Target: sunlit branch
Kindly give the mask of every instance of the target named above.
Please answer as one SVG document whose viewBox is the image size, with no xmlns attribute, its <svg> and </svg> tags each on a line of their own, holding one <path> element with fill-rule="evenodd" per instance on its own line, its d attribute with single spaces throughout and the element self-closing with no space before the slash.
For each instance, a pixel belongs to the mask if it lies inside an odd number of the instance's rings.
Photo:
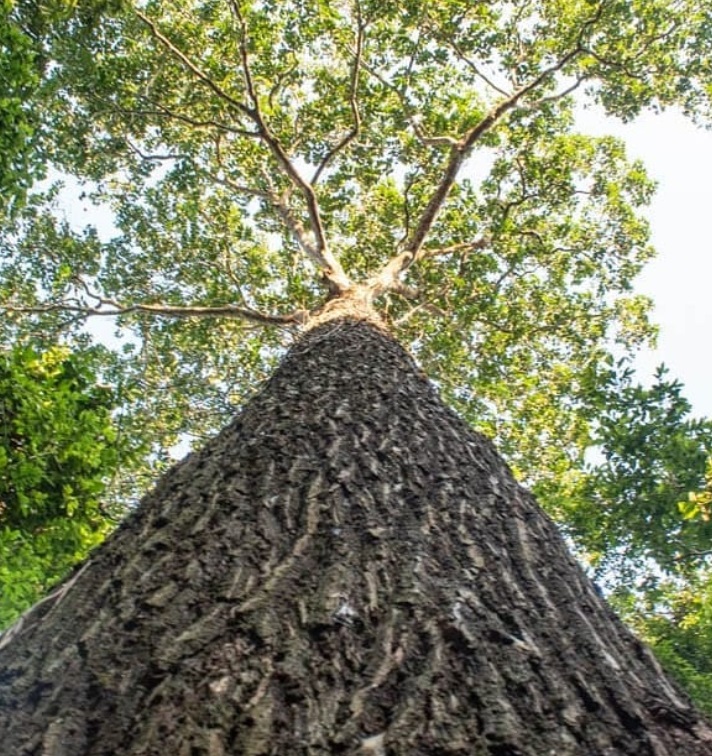
<svg viewBox="0 0 712 756">
<path fill-rule="evenodd" d="M 252 103 L 249 114 L 257 127 L 263 142 L 267 145 L 283 171 L 305 200 L 310 222 L 315 239 L 315 245 L 309 245 L 308 253 L 312 260 L 323 273 L 335 292 L 341 292 L 351 288 L 352 283 L 338 261 L 329 250 L 324 230 L 317 198 L 312 184 L 302 177 L 279 140 L 271 131 L 261 110 L 251 71 L 247 46 L 247 29 L 246 24 L 236 0 L 231 0 L 230 4 L 234 15 L 240 27 L 240 51 L 243 74 L 248 95 Z"/>
<path fill-rule="evenodd" d="M 452 314 L 444 310 L 429 302 L 422 302 L 415 305 L 403 315 L 395 320 L 393 324 L 397 327 L 404 324 L 413 317 L 420 312 L 424 312 L 430 315 L 443 318 L 449 317 Z"/>
<path fill-rule="evenodd" d="M 218 175 L 202 168 L 202 172 L 215 183 L 221 185 L 237 194 L 264 199 L 272 203 L 272 198 L 270 194 L 259 189 L 238 183 L 227 177 Z"/>
<path fill-rule="evenodd" d="M 477 240 L 470 242 L 464 242 L 437 248 L 424 248 L 420 250 L 418 260 L 456 253 L 462 253 L 481 250 L 490 246 L 492 240 L 488 235 Z"/>
<path fill-rule="evenodd" d="M 263 180 L 269 189 L 264 196 L 265 200 L 270 204 L 299 246 L 309 259 L 315 261 L 318 257 L 318 252 L 310 240 L 310 236 L 303 224 L 295 214 L 289 204 L 291 188 L 281 192 L 275 187 L 271 177 L 267 171 L 263 169 L 262 174 Z"/>
<path fill-rule="evenodd" d="M 408 115 L 408 119 L 416 135 L 421 143 L 426 146 L 440 146 L 457 147 L 459 139 L 448 135 L 436 136 L 429 136 L 425 134 L 419 122 L 417 115 Z"/>
<path fill-rule="evenodd" d="M 447 35 L 440 33 L 440 38 L 451 47 L 459 59 L 479 78 L 487 85 L 502 96 L 509 97 L 510 93 L 495 83 L 485 74 L 481 70 L 470 58 L 466 56 L 455 40 L 451 38 L 451 35 Z"/>
<path fill-rule="evenodd" d="M 421 251 L 425 240 L 441 210 L 462 166 L 474 145 L 499 122 L 506 113 L 515 108 L 522 99 L 582 52 L 582 48 L 577 46 L 507 98 L 502 100 L 489 111 L 480 122 L 468 131 L 450 151 L 450 156 L 441 179 L 430 198 L 403 252 L 392 258 L 372 280 L 372 286 L 376 294 L 388 289 L 407 269 L 421 258 Z"/>
<path fill-rule="evenodd" d="M 136 10 L 136 15 L 150 30 L 154 38 L 177 58 L 200 80 L 222 100 L 235 110 L 248 117 L 253 118 L 255 113 L 246 104 L 236 99 L 226 92 L 219 86 L 196 64 L 181 50 L 159 30 L 155 22 L 140 11 Z"/>
<path fill-rule="evenodd" d="M 356 46 L 351 71 L 350 92 L 349 101 L 353 122 L 352 128 L 341 140 L 330 149 L 320 163 L 311 179 L 311 184 L 315 186 L 324 170 L 337 154 L 346 148 L 359 135 L 361 128 L 361 118 L 358 105 L 357 95 L 364 40 L 364 25 L 361 17 L 360 6 L 357 1 L 357 25 Z"/>
<path fill-rule="evenodd" d="M 226 318 L 243 320 L 264 325 L 297 325 L 303 323 L 309 314 L 304 310 L 297 310 L 291 313 L 278 315 L 268 314 L 249 308 L 238 307 L 230 304 L 211 306 L 177 306 L 159 303 L 125 305 L 109 299 L 101 299 L 93 306 L 79 303 L 63 302 L 30 306 L 0 305 L 0 314 L 30 314 L 73 313 L 82 318 L 101 316 L 108 317 L 130 314 L 147 314 L 152 316 L 183 319 Z"/>
</svg>

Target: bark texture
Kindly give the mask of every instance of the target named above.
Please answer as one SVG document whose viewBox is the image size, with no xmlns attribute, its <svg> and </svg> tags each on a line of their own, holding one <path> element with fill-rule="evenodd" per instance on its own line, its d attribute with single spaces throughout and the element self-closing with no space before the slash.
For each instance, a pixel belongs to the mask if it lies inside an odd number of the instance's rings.
<svg viewBox="0 0 712 756">
<path fill-rule="evenodd" d="M 554 525 L 515 481 L 493 447 L 447 408 L 404 350 L 373 324 L 338 318 L 315 327 L 294 347 L 267 386 L 221 434 L 166 475 L 137 511 L 54 595 L 33 609 L 0 640 L 0 752 L 19 756 L 341 754 L 471 754 L 494 756 L 712 755 L 712 730 L 659 668 L 649 651 L 615 617 L 566 549 Z"/>
</svg>

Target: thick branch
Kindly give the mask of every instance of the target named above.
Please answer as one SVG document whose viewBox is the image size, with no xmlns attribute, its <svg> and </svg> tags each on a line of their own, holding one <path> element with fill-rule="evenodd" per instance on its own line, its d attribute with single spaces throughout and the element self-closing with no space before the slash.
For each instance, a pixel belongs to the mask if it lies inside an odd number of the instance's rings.
<svg viewBox="0 0 712 756">
<path fill-rule="evenodd" d="M 41 305 L 29 306 L 0 305 L 0 312 L 7 314 L 45 314 L 55 312 L 75 313 L 82 317 L 111 316 L 138 313 L 149 314 L 154 316 L 186 319 L 190 318 L 197 319 L 220 317 L 243 320 L 264 325 L 296 325 L 304 322 L 309 313 L 304 310 L 297 310 L 290 314 L 278 315 L 266 314 L 250 308 L 238 307 L 230 304 L 211 306 L 177 306 L 165 304 L 141 304 L 123 305 L 112 300 L 101 299 L 96 306 L 64 302 Z"/>
<path fill-rule="evenodd" d="M 302 177 L 279 140 L 271 131 L 260 109 L 258 97 L 251 71 L 247 46 L 247 28 L 238 4 L 236 0 L 231 0 L 230 4 L 234 15 L 240 27 L 240 52 L 245 83 L 252 105 L 248 113 L 256 125 L 262 140 L 267 145 L 283 171 L 305 200 L 310 222 L 315 239 L 315 245 L 309 245 L 308 254 L 317 267 L 322 270 L 334 293 L 342 292 L 352 287 L 352 283 L 338 261 L 329 250 L 324 230 L 317 198 L 312 184 Z"/>
<path fill-rule="evenodd" d="M 474 145 L 478 141 L 496 125 L 507 112 L 515 108 L 521 99 L 538 87 L 549 77 L 561 69 L 577 55 L 581 53 L 582 49 L 578 46 L 543 71 L 531 81 L 493 107 L 478 124 L 468 131 L 450 151 L 450 156 L 440 181 L 427 204 L 403 252 L 391 259 L 373 279 L 373 285 L 376 295 L 392 287 L 394 282 L 412 265 L 421 258 L 421 250 L 425 240 L 442 208 L 462 166 Z"/>
</svg>

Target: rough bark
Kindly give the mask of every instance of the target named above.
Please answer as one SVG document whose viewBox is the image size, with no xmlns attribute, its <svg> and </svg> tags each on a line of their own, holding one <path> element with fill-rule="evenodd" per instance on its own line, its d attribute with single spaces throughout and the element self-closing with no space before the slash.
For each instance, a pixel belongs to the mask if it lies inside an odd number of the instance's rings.
<svg viewBox="0 0 712 756">
<path fill-rule="evenodd" d="M 168 473 L 130 519 L 52 597 L 37 606 L 0 640 L 0 751 L 19 756 L 294 754 L 436 754 L 696 756 L 712 754 L 712 731 L 658 666 L 651 654 L 616 618 L 567 551 L 555 527 L 513 478 L 490 444 L 447 408 L 404 350 L 373 324 L 338 318 L 315 327 L 293 349 L 265 388 L 219 436 Z"/>
</svg>

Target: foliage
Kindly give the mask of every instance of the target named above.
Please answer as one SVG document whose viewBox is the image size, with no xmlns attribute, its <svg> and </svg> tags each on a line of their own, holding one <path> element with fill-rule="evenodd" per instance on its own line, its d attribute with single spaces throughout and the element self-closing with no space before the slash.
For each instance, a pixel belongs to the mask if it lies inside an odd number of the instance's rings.
<svg viewBox="0 0 712 756">
<path fill-rule="evenodd" d="M 694 419 L 680 383 L 669 378 L 665 366 L 660 366 L 650 387 L 634 383 L 633 371 L 622 362 L 600 372 L 590 391 L 590 441 L 588 461 L 562 475 L 539 480 L 536 489 L 540 499 L 558 519 L 607 591 L 617 609 L 655 650 L 663 664 L 683 682 L 699 704 L 709 712 L 712 699 L 712 588 L 710 566 L 712 531 L 708 515 L 712 421 Z"/>
<path fill-rule="evenodd" d="M 136 451 L 134 441 L 121 437 L 119 427 L 111 415 L 116 403 L 115 390 L 96 383 L 95 372 L 99 355 L 96 350 L 72 353 L 65 347 L 56 346 L 39 355 L 30 347 L 20 347 L 0 353 L 0 586 L 0 626 L 6 624 L 34 602 L 106 536 L 121 513 L 107 498 L 107 487 L 120 464 L 128 466 Z"/>
<path fill-rule="evenodd" d="M 679 502 L 678 506 L 682 515 L 685 520 L 701 520 L 705 523 L 708 523 L 712 517 L 712 456 L 707 461 L 705 476 L 705 483 L 704 490 L 696 491 L 698 490 L 689 491 L 687 499 Z"/>
<path fill-rule="evenodd" d="M 31 41 L 11 19 L 12 0 L 0 0 L 0 79 L 3 89 L 0 99 L 0 210 L 5 211 L 16 202 L 23 199 L 36 174 L 36 166 L 33 161 L 32 140 L 35 117 L 28 106 L 28 100 L 39 82 Z"/>
<path fill-rule="evenodd" d="M 683 395 L 681 382 L 669 379 L 665 366 L 658 368 L 652 385 L 647 387 L 634 383 L 632 370 L 620 365 L 599 376 L 590 403 L 591 460 L 583 471 L 558 484 L 556 493 L 550 488 L 542 491 L 600 576 L 615 569 L 620 580 L 625 580 L 628 572 L 647 566 L 653 561 L 658 570 L 674 573 L 685 567 L 697 565 L 708 553 L 712 535 L 712 527 L 705 515 L 704 494 L 691 493 L 703 488 L 712 448 L 712 421 L 690 418 L 691 406 Z"/>
<path fill-rule="evenodd" d="M 689 574 L 685 580 L 680 578 L 650 581 L 647 589 L 637 594 L 630 591 L 619 591 L 614 597 L 614 605 L 637 631 L 652 647 L 665 668 L 673 674 L 686 688 L 701 709 L 712 715 L 712 574 L 708 566 L 704 569 Z"/>
</svg>

